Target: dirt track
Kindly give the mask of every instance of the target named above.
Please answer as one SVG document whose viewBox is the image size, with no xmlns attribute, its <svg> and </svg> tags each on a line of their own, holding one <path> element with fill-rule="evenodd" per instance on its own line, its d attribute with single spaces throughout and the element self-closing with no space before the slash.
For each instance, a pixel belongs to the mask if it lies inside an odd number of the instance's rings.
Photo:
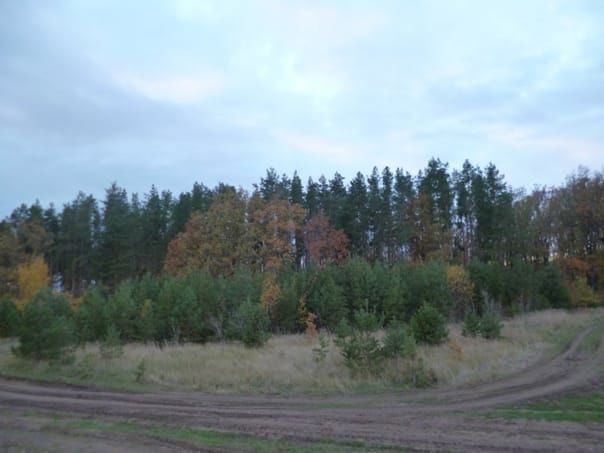
<svg viewBox="0 0 604 453">
<path fill-rule="evenodd" d="M 125 420 L 207 428 L 257 436 L 284 438 L 296 441 L 329 440 L 360 440 L 421 450 L 472 451 L 478 450 L 581 451 L 601 451 L 604 447 L 604 424 L 557 423 L 520 420 L 516 421 L 495 420 L 469 416 L 470 412 L 537 399 L 601 383 L 604 364 L 604 349 L 601 343 L 595 351 L 584 352 L 581 345 L 594 327 L 579 334 L 563 353 L 512 376 L 484 384 L 453 389 L 419 391 L 373 396 L 310 397 L 236 396 L 222 396 L 187 393 L 130 394 L 41 384 L 11 379 L 0 379 L 0 409 L 6 414 L 15 409 L 32 409 L 106 420 Z M 0 415 L 0 434 L 19 428 L 17 422 L 6 415 Z M 165 442 L 143 446 L 140 439 L 126 440 L 147 450 L 165 450 Z M 187 449 L 186 444 L 173 444 L 176 449 Z"/>
</svg>

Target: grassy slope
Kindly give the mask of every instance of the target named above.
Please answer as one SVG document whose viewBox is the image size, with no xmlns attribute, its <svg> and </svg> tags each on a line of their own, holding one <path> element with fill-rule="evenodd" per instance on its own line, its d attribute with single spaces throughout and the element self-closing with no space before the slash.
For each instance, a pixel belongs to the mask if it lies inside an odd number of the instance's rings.
<svg viewBox="0 0 604 453">
<path fill-rule="evenodd" d="M 265 347 L 258 349 L 247 349 L 239 344 L 171 345 L 161 348 L 150 345 L 131 344 L 124 347 L 124 355 L 110 360 L 101 359 L 97 345 L 90 345 L 76 351 L 74 359 L 68 363 L 59 364 L 37 363 L 16 358 L 10 352 L 11 341 L 0 342 L 0 373 L 9 375 L 127 390 L 149 390 L 166 388 L 191 389 L 217 393 L 318 393 L 355 391 L 370 392 L 399 388 L 405 385 L 405 378 L 409 373 L 409 362 L 391 362 L 381 378 L 354 379 L 349 375 L 335 346 L 331 346 L 326 358 L 321 364 L 314 361 L 312 351 L 317 343 L 300 334 L 273 337 Z M 604 310 L 567 312 L 551 310 L 524 315 L 505 322 L 502 339 L 491 341 L 461 336 L 461 325 L 450 325 L 451 342 L 437 347 L 419 347 L 418 354 L 425 367 L 431 370 L 442 384 L 459 384 L 491 379 L 526 367 L 545 355 L 557 352 L 584 326 L 604 317 Z M 144 361 L 145 372 L 142 384 L 136 382 L 137 367 Z"/>
</svg>

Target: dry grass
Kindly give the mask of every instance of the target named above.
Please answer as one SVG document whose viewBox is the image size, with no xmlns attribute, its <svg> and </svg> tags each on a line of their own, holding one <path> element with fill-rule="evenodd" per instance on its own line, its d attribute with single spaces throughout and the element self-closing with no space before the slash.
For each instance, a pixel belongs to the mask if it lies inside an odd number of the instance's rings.
<svg viewBox="0 0 604 453">
<path fill-rule="evenodd" d="M 124 356 L 115 360 L 117 366 L 124 366 L 144 360 L 146 367 L 146 380 L 153 383 L 175 387 L 182 387 L 211 392 L 266 392 L 321 389 L 342 390 L 350 386 L 348 374 L 335 347 L 331 347 L 324 362 L 319 364 L 314 361 L 312 352 L 315 342 L 302 335 L 286 335 L 271 338 L 265 347 L 257 349 L 250 349 L 235 343 L 196 345 L 175 345 L 167 346 L 162 349 L 146 345 L 130 345 L 125 348 Z"/>
<path fill-rule="evenodd" d="M 0 371 L 16 374 L 95 384 L 109 387 L 136 388 L 135 377 L 137 367 L 144 361 L 146 387 L 165 387 L 219 393 L 285 392 L 289 393 L 338 392 L 360 390 L 382 390 L 403 383 L 409 372 L 409 364 L 403 361 L 388 364 L 383 377 L 363 379 L 351 377 L 337 349 L 332 343 L 324 361 L 318 363 L 314 360 L 312 350 L 319 343 L 316 339 L 310 340 L 304 335 L 285 335 L 271 338 L 265 348 L 249 349 L 237 343 L 170 345 L 161 348 L 151 345 L 134 344 L 126 345 L 122 357 L 107 360 L 100 358 L 98 345 L 91 345 L 77 351 L 74 363 L 54 368 L 44 364 L 26 365 L 0 349 Z M 455 385 L 489 379 L 519 370 L 562 348 L 580 328 L 600 318 L 604 319 L 604 309 L 569 312 L 553 310 L 532 313 L 506 321 L 502 333 L 504 338 L 497 340 L 485 340 L 478 338 L 466 338 L 461 335 L 461 325 L 450 325 L 450 343 L 436 347 L 420 346 L 417 353 L 427 369 L 431 369 L 441 385 Z"/>
<path fill-rule="evenodd" d="M 504 322 L 501 339 L 488 341 L 480 338 L 469 338 L 461 336 L 462 324 L 450 325 L 450 344 L 434 347 L 419 347 L 419 354 L 437 376 L 439 383 L 454 385 L 487 380 L 509 374 L 527 367 L 547 355 L 561 350 L 572 338 L 578 330 L 600 318 L 604 318 L 604 309 L 595 309 L 570 312 L 559 310 L 548 310 L 526 314 Z"/>
</svg>

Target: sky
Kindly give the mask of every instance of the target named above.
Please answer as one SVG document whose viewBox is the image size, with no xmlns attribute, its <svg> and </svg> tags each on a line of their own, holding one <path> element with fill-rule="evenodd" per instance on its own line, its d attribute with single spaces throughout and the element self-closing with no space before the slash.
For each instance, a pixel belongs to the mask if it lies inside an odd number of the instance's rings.
<svg viewBox="0 0 604 453">
<path fill-rule="evenodd" d="M 400 1 L 152 0 L 0 0 L 0 219 L 21 203 L 55 203 L 58 207 L 74 198 L 80 190 L 101 198 L 113 180 L 131 192 L 147 193 L 152 185 L 179 193 L 198 181 L 212 187 L 220 181 L 249 189 L 271 167 L 291 176 L 296 169 L 303 180 L 341 173 L 348 181 L 359 171 L 368 175 L 374 167 L 400 167 L 414 174 L 434 156 L 459 169 L 465 158 L 482 167 L 493 161 L 514 188 L 561 184 L 579 165 L 600 171 L 604 164 L 604 2 L 600 0 Z"/>
</svg>

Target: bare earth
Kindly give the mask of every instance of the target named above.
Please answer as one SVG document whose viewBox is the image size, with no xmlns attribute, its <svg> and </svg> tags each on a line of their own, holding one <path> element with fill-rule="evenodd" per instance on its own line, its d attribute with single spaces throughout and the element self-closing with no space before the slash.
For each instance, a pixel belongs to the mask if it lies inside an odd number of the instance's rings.
<svg viewBox="0 0 604 453">
<path fill-rule="evenodd" d="M 35 417 L 19 416 L 26 410 L 52 414 L 63 413 L 82 418 L 204 428 L 253 436 L 287 439 L 291 441 L 319 441 L 327 439 L 339 441 L 363 441 L 415 450 L 476 451 L 604 451 L 604 423 L 576 423 L 489 419 L 474 416 L 476 412 L 555 395 L 600 384 L 604 367 L 604 349 L 601 344 L 596 351 L 583 352 L 581 345 L 594 327 L 580 333 L 563 353 L 512 376 L 482 384 L 451 389 L 442 389 L 363 396 L 305 397 L 251 396 L 224 396 L 189 393 L 132 394 L 102 391 L 0 378 L 0 449 L 22 451 L 18 447 L 27 439 L 28 448 L 45 451 L 55 445 L 62 451 L 142 451 L 197 450 L 196 446 L 181 442 L 168 442 L 138 435 L 116 434 L 91 435 L 83 439 L 73 438 L 59 432 L 41 432 Z"/>
</svg>

